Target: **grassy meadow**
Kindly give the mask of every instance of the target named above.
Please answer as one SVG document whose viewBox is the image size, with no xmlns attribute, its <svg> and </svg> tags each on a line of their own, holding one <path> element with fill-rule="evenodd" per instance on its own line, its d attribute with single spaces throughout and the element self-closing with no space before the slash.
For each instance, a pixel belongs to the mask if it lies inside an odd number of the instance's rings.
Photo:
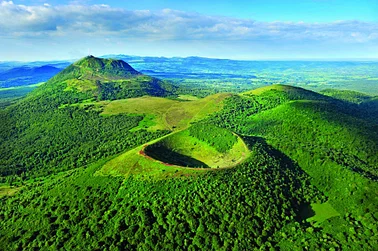
<svg viewBox="0 0 378 251">
<path fill-rule="evenodd" d="M 94 103 L 95 107 L 97 105 L 103 106 L 103 110 L 102 115 L 113 115 L 125 113 L 138 114 L 146 115 L 147 118 L 143 121 L 143 129 L 147 126 L 149 130 L 159 130 L 163 129 L 172 130 L 181 130 L 187 128 L 191 122 L 196 122 L 215 112 L 219 111 L 222 107 L 222 101 L 232 94 L 223 93 L 221 94 L 215 94 L 202 99 L 187 101 L 181 101 L 157 97 L 146 96 L 138 98 L 133 98 L 108 102 Z"/>
</svg>

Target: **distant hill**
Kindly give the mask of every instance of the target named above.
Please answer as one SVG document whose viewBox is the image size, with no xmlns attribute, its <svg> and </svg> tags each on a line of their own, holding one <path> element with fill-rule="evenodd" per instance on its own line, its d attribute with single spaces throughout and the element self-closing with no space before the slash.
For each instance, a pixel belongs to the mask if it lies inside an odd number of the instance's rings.
<svg viewBox="0 0 378 251">
<path fill-rule="evenodd" d="M 0 87 L 4 88 L 11 87 L 27 85 L 34 84 L 46 81 L 61 71 L 62 69 L 53 66 L 47 65 L 42 66 L 34 67 L 25 66 L 17 67 L 6 70 L 0 73 Z"/>
<path fill-rule="evenodd" d="M 378 123 L 378 96 L 374 96 L 368 95 L 364 93 L 348 90 L 327 89 L 320 92 L 321 93 L 328 96 L 333 98 L 339 100 L 346 102 L 345 107 L 348 106 L 349 110 L 355 113 L 362 118 L 371 120 L 372 121 Z"/>
<path fill-rule="evenodd" d="M 372 96 L 362 93 L 354 91 L 348 90 L 328 89 L 326 89 L 320 92 L 320 93 L 331 97 L 349 102 L 359 104 L 372 100 L 373 98 Z"/>
<path fill-rule="evenodd" d="M 378 95 L 378 88 L 376 82 L 378 78 L 378 62 L 373 62 L 313 61 L 284 61 L 236 60 L 194 57 L 189 57 L 185 58 L 175 57 L 170 58 L 164 57 L 148 57 L 124 55 L 120 54 L 118 55 L 109 55 L 101 56 L 101 58 L 111 58 L 125 61 L 129 63 L 133 68 L 142 73 L 163 80 L 168 80 L 173 81 L 192 90 L 208 88 L 214 91 L 209 94 L 214 94 L 215 86 L 217 91 L 224 92 L 243 92 L 261 86 L 281 83 L 318 91 L 328 88 L 346 89 L 360 91 L 372 95 Z M 61 69 L 69 65 L 72 61 L 47 61 L 43 62 L 0 62 L 0 72 L 21 66 L 36 67 L 47 65 L 53 66 Z M 21 84 L 30 84 L 27 80 Z"/>
<path fill-rule="evenodd" d="M 295 100 L 304 100 L 302 99 L 311 100 L 329 100 L 329 98 L 325 96 L 315 92 L 298 87 L 286 85 L 278 84 L 276 85 L 271 85 L 255 89 L 254 90 L 242 93 L 242 95 L 251 96 L 256 95 L 264 97 L 264 96 L 279 97 L 285 97 L 286 99 Z"/>
<path fill-rule="evenodd" d="M 55 74 L 62 70 L 55 67 L 47 65 L 44 66 L 38 67 L 19 67 L 11 69 L 0 74 L 0 80 L 3 81 L 8 79 L 11 78 L 23 77 L 34 74 Z"/>
<path fill-rule="evenodd" d="M 87 78 L 103 80 L 104 79 L 108 80 L 109 79 L 128 78 L 137 75 L 142 75 L 138 71 L 134 70 L 131 66 L 122 60 L 109 59 L 97 58 L 93 56 L 88 56 L 72 64 L 68 67 L 62 72 L 59 77 L 68 77 Z"/>
</svg>

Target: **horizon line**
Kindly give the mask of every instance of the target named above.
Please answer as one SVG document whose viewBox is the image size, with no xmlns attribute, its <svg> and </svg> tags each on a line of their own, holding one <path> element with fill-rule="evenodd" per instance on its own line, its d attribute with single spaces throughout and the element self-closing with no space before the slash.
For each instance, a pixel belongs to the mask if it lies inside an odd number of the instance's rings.
<svg viewBox="0 0 378 251">
<path fill-rule="evenodd" d="M 161 58 L 172 59 L 179 58 L 183 59 L 192 58 L 197 58 L 219 60 L 242 61 L 277 61 L 275 62 L 284 61 L 293 61 L 291 62 L 300 61 L 310 61 L 315 62 L 313 61 L 326 62 L 368 62 L 377 61 L 378 63 L 378 58 L 264 58 L 246 59 L 230 58 L 214 57 L 198 56 L 194 55 L 190 56 L 146 56 L 123 54 L 107 54 L 99 56 L 93 56 L 100 58 L 111 58 L 112 56 L 116 57 L 123 56 L 133 57 L 150 58 Z M 27 63 L 50 62 L 73 62 L 83 58 L 89 56 L 89 55 L 74 59 L 57 59 L 35 60 L 31 61 L 23 60 L 16 60 L 0 61 L 0 63 Z"/>
</svg>

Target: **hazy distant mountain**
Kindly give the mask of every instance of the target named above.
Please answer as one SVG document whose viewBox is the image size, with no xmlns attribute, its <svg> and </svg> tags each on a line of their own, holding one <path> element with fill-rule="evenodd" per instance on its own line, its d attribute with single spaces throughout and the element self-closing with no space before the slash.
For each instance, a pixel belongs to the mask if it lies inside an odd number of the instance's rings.
<svg viewBox="0 0 378 251">
<path fill-rule="evenodd" d="M 0 87 L 6 88 L 7 87 L 12 87 L 17 86 L 28 85 L 46 81 L 61 71 L 62 69 L 53 66 L 47 65 L 42 66 L 34 67 L 25 66 L 17 67 L 6 70 L 0 72 Z"/>
</svg>

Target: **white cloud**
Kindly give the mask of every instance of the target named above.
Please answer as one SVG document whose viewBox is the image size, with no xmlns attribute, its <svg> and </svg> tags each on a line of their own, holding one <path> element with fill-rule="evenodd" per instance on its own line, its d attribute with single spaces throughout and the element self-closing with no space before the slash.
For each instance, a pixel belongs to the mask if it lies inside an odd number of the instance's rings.
<svg viewBox="0 0 378 251">
<path fill-rule="evenodd" d="M 337 41 L 351 43 L 359 43 L 377 40 L 378 24 L 373 22 L 347 21 L 339 21 L 328 23 L 282 22 L 259 22 L 254 20 L 215 16 L 210 16 L 167 9 L 159 11 L 140 10 L 136 11 L 114 8 L 107 5 L 83 5 L 75 4 L 59 6 L 51 6 L 47 4 L 36 6 L 17 5 L 10 1 L 2 1 L 0 7 L 0 36 L 26 36 L 30 37 L 45 36 L 69 36 L 73 34 L 110 35 L 124 38 L 164 40 L 236 40 L 295 41 L 305 40 L 320 41 Z"/>
</svg>

